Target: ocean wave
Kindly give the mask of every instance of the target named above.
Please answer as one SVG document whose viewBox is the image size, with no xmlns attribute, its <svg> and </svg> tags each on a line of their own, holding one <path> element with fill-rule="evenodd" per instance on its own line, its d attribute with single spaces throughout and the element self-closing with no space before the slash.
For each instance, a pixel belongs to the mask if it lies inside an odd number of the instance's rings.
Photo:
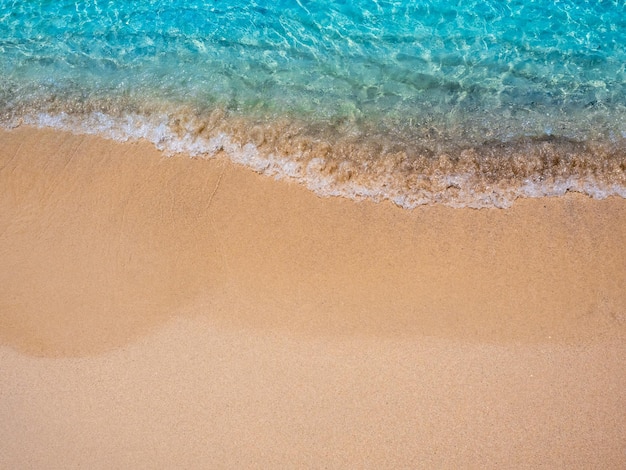
<svg viewBox="0 0 626 470">
<path fill-rule="evenodd" d="M 423 205 L 440 204 L 453 207 L 509 208 L 516 199 L 559 196 L 569 192 L 578 192 L 599 200 L 612 196 L 626 197 L 626 138 L 601 141 L 580 141 L 548 135 L 520 138 L 509 141 L 488 140 L 468 146 L 467 141 L 437 143 L 436 135 L 422 140 L 412 139 L 412 146 L 401 145 L 390 135 L 368 134 L 367 130 L 330 129 L 286 119 L 261 121 L 233 115 L 222 109 L 215 109 L 203 117 L 181 109 L 174 113 L 125 113 L 117 115 L 100 111 L 74 114 L 70 112 L 34 112 L 16 117 L 2 123 L 6 127 L 25 125 L 57 129 L 82 134 L 96 135 L 119 141 L 147 140 L 167 155 L 184 154 L 192 157 L 209 158 L 222 155 L 261 174 L 302 184 L 322 197 L 337 196 L 356 200 L 389 201 L 408 210 Z"/>
</svg>

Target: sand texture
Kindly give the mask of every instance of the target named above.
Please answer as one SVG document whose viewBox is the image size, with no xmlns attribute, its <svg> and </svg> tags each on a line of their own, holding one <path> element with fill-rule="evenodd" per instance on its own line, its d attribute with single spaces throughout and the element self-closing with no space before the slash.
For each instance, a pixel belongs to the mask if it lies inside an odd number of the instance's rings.
<svg viewBox="0 0 626 470">
<path fill-rule="evenodd" d="M 596 201 L 579 195 L 519 201 L 510 209 L 454 209 L 436 206 L 408 211 L 386 204 L 320 198 L 296 184 L 263 177 L 221 158 L 209 160 L 164 156 L 146 143 L 118 143 L 94 137 L 26 127 L 0 132 L 0 468 L 624 468 L 626 453 L 626 199 Z"/>
</svg>

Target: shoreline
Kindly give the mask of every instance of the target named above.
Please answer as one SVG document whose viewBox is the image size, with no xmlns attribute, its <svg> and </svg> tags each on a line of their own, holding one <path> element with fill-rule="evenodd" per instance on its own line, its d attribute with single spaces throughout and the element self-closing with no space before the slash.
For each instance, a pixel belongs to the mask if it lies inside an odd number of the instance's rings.
<svg viewBox="0 0 626 470">
<path fill-rule="evenodd" d="M 206 115 L 197 115 L 185 109 L 174 109 L 165 116 L 157 113 L 118 115 L 99 112 L 77 113 L 58 110 L 52 113 L 38 111 L 33 115 L 26 115 L 4 126 L 29 126 L 85 135 L 94 135 L 122 142 L 147 141 L 167 155 L 184 155 L 206 159 L 225 156 L 231 161 L 267 176 L 298 183 L 321 197 L 342 197 L 356 201 L 390 202 L 405 209 L 414 209 L 420 206 L 439 205 L 455 208 L 510 208 L 517 199 L 562 196 L 568 193 L 577 193 L 601 200 L 614 196 L 626 198 L 626 139 L 599 136 L 575 138 L 550 134 L 527 135 L 503 139 L 478 137 L 462 142 L 455 142 L 432 128 L 422 130 L 427 136 L 411 138 L 401 144 L 396 133 L 390 130 L 363 129 L 359 135 L 330 126 L 321 127 L 288 118 L 264 119 L 231 115 L 218 107 Z M 447 130 L 454 135 L 466 135 L 466 130 Z"/>
<path fill-rule="evenodd" d="M 0 434 L 7 445 L 0 466 L 39 466 L 53 462 L 64 467 L 148 467 L 220 463 L 225 466 L 290 466 L 304 464 L 348 468 L 357 463 L 396 468 L 429 463 L 435 466 L 598 466 L 617 469 L 624 456 L 626 321 L 626 199 L 594 200 L 581 195 L 519 200 L 509 209 L 459 209 L 426 205 L 409 211 L 386 203 L 319 197 L 299 185 L 264 177 L 220 157 L 208 160 L 164 156 L 147 142 L 123 143 L 46 129 L 20 128 L 0 133 L 0 368 L 6 372 L 0 383 Z"/>
</svg>

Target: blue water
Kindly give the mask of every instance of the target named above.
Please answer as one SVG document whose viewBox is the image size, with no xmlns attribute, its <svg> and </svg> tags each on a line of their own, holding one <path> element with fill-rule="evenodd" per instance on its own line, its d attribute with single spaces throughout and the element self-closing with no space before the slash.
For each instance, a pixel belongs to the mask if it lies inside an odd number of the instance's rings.
<svg viewBox="0 0 626 470">
<path fill-rule="evenodd" d="M 5 126 L 28 124 L 55 126 L 122 139 L 146 138 L 165 150 L 210 156 L 221 149 L 233 159 L 266 173 L 298 179 L 320 193 L 391 200 L 408 207 L 424 203 L 477 206 L 508 205 L 517 197 L 551 195 L 576 190 L 598 197 L 626 192 L 626 1 L 493 1 L 322 1 L 290 0 L 239 2 L 233 0 L 41 1 L 0 1 L 0 122 Z"/>
</svg>

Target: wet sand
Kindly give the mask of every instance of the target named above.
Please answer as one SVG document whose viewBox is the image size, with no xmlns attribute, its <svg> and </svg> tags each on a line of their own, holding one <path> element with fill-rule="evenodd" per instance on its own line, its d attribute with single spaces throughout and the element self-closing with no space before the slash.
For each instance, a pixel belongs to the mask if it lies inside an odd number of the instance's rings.
<svg viewBox="0 0 626 470">
<path fill-rule="evenodd" d="M 55 131 L 20 128 L 0 133 L 0 436 L 0 467 L 25 468 L 318 467 L 578 467 L 619 468 L 626 459 L 626 200 L 613 198 L 598 202 L 579 195 L 519 201 L 509 210 L 482 210 L 423 207 L 409 211 L 386 204 L 320 198 L 292 183 L 262 177 L 223 158 L 208 160 L 163 156 L 148 144 L 115 142 Z"/>
</svg>

